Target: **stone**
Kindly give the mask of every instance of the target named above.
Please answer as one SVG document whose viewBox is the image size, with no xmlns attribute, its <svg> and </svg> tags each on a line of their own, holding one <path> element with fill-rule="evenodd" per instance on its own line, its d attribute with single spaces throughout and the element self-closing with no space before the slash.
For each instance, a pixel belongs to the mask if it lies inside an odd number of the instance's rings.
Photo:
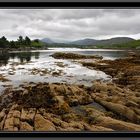
<svg viewBox="0 0 140 140">
<path fill-rule="evenodd" d="M 4 126 L 4 130 L 8 130 L 9 131 L 13 130 L 14 126 L 13 118 L 14 119 L 13 117 L 10 118 L 6 119 L 5 122 Z"/>
<path fill-rule="evenodd" d="M 43 116 L 39 115 L 41 114 L 36 114 L 35 119 L 35 131 L 56 131 L 56 129 L 53 123 L 48 120 L 44 119 Z"/>
<path fill-rule="evenodd" d="M 22 121 L 26 121 L 31 124 L 33 125 L 34 118 L 36 111 L 36 109 L 34 108 L 27 108 L 29 109 L 25 108 L 22 108 L 21 115 L 21 119 Z"/>
<path fill-rule="evenodd" d="M 13 117 L 18 118 L 20 118 L 21 112 L 17 110 L 14 110 L 13 115 Z"/>
<path fill-rule="evenodd" d="M 5 109 L 3 109 L 0 113 L 0 122 L 1 122 L 6 114 L 5 113 Z"/>
<path fill-rule="evenodd" d="M 115 103 L 105 101 L 101 101 L 103 100 L 101 99 L 96 98 L 95 100 L 105 107 L 114 112 L 120 115 L 125 117 L 131 121 L 135 123 L 140 123 L 140 116 L 136 114 L 133 110 L 123 105 Z"/>
<path fill-rule="evenodd" d="M 140 125 L 132 123 L 119 120 L 114 119 L 110 117 L 108 117 L 104 115 L 103 114 L 105 113 L 100 113 L 102 112 L 96 110 L 92 108 L 93 109 L 89 109 L 86 111 L 90 112 L 86 115 L 89 117 L 91 117 L 95 119 L 97 123 L 96 122 L 96 126 L 99 126 L 103 127 L 108 128 L 119 131 L 139 131 L 140 129 Z"/>
<path fill-rule="evenodd" d="M 20 131 L 33 131 L 33 127 L 26 122 L 21 122 L 20 125 Z"/>
<path fill-rule="evenodd" d="M 13 120 L 14 126 L 18 127 L 19 129 L 20 125 L 20 119 L 18 118 L 14 118 Z"/>
</svg>

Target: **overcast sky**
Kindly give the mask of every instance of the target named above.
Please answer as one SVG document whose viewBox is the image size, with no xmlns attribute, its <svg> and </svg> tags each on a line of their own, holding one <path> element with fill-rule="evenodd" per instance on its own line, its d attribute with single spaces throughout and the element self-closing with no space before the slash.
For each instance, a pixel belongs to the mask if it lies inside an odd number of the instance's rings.
<svg viewBox="0 0 140 140">
<path fill-rule="evenodd" d="M 136 39 L 140 39 L 140 9 L 84 9 L 0 9 L 0 36 L 5 36 L 9 39 L 17 39 L 19 35 L 28 36 L 33 39 L 38 38 L 40 39 L 45 37 L 62 39 L 67 40 L 73 40 L 87 38 L 102 39 L 106 39 L 111 37 L 124 36 L 131 37 Z"/>
</svg>

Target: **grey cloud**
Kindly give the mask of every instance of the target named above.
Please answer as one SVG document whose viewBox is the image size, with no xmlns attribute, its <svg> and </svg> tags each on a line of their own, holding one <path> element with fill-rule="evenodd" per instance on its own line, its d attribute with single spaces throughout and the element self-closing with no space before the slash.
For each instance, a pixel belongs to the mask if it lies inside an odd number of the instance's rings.
<svg viewBox="0 0 140 140">
<path fill-rule="evenodd" d="M 140 9 L 0 9 L 0 36 L 5 36 L 9 38 L 10 39 L 16 38 L 20 35 L 26 36 L 27 35 L 32 38 L 42 38 L 46 37 L 55 38 L 59 38 L 71 40 L 77 40 L 75 39 L 85 38 L 89 37 L 98 39 L 99 38 L 103 38 L 112 37 L 117 35 L 120 36 L 124 36 L 122 35 L 138 38 L 140 33 Z"/>
</svg>

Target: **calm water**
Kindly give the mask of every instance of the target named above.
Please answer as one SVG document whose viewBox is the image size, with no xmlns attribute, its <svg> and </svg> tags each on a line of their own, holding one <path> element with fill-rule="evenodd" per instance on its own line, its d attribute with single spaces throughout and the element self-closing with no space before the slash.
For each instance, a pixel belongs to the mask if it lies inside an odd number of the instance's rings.
<svg viewBox="0 0 140 140">
<path fill-rule="evenodd" d="M 52 54 L 56 52 L 70 52 L 82 54 L 96 55 L 100 55 L 104 57 L 104 59 L 114 59 L 127 56 L 128 52 L 126 51 L 119 50 L 115 50 L 91 49 L 86 49 L 66 48 L 67 49 L 61 48 L 56 48 L 54 49 L 37 51 L 25 52 L 16 52 L 4 53 L 0 53 L 0 74 L 1 74 L 10 80 L 12 81 L 8 82 L 0 82 L 0 88 L 1 92 L 4 88 L 3 84 L 4 85 L 10 85 L 17 86 L 20 84 L 28 82 L 51 82 L 49 83 L 60 82 L 74 84 L 78 84 L 91 85 L 93 81 L 94 80 L 98 79 L 100 80 L 107 81 L 111 80 L 111 77 L 107 75 L 103 72 L 94 70 L 91 70 L 85 67 L 84 67 L 79 63 L 72 60 L 55 59 L 50 56 Z M 42 69 L 45 70 L 49 71 L 49 74 L 44 74 L 46 75 L 41 74 L 41 72 L 35 75 L 34 76 L 31 72 L 34 68 L 42 70 Z M 54 72 L 60 72 L 61 70 L 61 75 L 57 76 L 52 76 L 53 71 Z M 59 63 L 64 63 L 62 64 L 66 66 L 65 67 L 61 67 L 57 65 Z"/>
</svg>

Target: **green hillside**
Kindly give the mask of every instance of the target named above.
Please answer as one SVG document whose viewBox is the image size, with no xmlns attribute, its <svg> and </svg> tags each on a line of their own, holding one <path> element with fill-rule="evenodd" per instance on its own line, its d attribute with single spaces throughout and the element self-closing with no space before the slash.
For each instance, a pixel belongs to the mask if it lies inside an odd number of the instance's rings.
<svg viewBox="0 0 140 140">
<path fill-rule="evenodd" d="M 140 40 L 135 40 L 125 43 L 118 44 L 106 45 L 98 45 L 95 47 L 100 48 L 118 48 L 123 49 L 127 48 L 136 49 L 140 49 Z M 92 47 L 91 45 L 90 47 Z"/>
</svg>

